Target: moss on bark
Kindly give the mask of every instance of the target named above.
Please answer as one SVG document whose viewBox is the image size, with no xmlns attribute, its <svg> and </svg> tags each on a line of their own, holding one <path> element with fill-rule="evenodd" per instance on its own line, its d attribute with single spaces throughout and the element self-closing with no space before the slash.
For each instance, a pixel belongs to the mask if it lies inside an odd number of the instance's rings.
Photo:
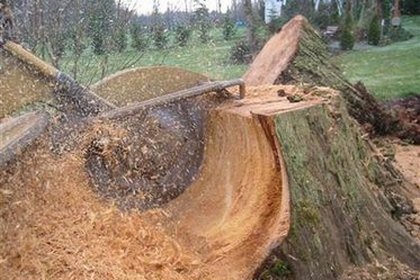
<svg viewBox="0 0 420 280">
<path fill-rule="evenodd" d="M 337 279 L 348 266 L 362 266 L 374 260 L 381 260 L 392 257 L 414 269 L 420 269 L 420 257 L 417 253 L 420 247 L 406 231 L 393 214 L 401 210 L 387 193 L 398 195 L 402 184 L 397 172 L 373 155 L 367 140 L 363 139 L 357 125 L 349 116 L 343 102 L 340 97 L 332 105 L 318 105 L 308 108 L 284 113 L 275 117 L 274 125 L 288 171 L 290 182 L 292 213 L 291 230 L 287 239 L 280 247 L 276 248 L 256 275 L 256 279 Z M 291 271 L 286 275 L 277 275 L 274 269 L 279 261 Z"/>
</svg>

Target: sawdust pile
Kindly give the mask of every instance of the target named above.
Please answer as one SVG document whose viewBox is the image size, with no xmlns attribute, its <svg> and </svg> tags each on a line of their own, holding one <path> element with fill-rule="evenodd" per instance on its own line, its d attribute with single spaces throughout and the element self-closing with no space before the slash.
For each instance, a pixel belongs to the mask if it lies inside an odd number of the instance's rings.
<svg viewBox="0 0 420 280">
<path fill-rule="evenodd" d="M 124 138 L 126 132 L 122 129 L 102 123 L 97 123 L 81 131 L 80 140 L 73 142 L 73 148 L 56 153 L 51 148 L 51 135 L 46 135 L 28 152 L 20 157 L 14 166 L 2 171 L 0 182 L 0 275 L 8 275 L 10 279 L 178 279 L 249 279 L 271 248 L 285 238 L 289 228 L 289 219 L 287 177 L 272 138 L 263 130 L 263 122 L 256 114 L 264 114 L 267 118 L 285 106 L 290 109 L 301 105 L 293 105 L 285 98 L 279 98 L 273 90 L 267 103 L 260 99 L 224 103 L 222 107 L 211 110 L 205 124 L 205 133 L 202 165 L 194 181 L 182 194 L 157 209 L 142 212 L 138 210 L 121 211 L 114 200 L 105 200 L 93 187 L 86 165 L 86 153 L 96 136 L 107 132 L 116 138 Z"/>
<path fill-rule="evenodd" d="M 8 279 L 88 279 L 178 279 L 193 278 L 200 279 L 206 275 L 205 267 L 196 256 L 181 249 L 175 240 L 165 234 L 161 226 L 162 216 L 160 212 L 149 212 L 146 218 L 137 212 L 123 214 L 115 207 L 100 200 L 88 185 L 89 180 L 83 168 L 84 162 L 80 155 L 68 154 L 59 158 L 49 152 L 48 146 L 44 145 L 23 157 L 11 174 L 1 174 L 0 205 L 0 275 L 8 275 Z"/>
<path fill-rule="evenodd" d="M 116 202 L 119 208 L 126 210 L 134 208 L 144 210 L 161 206 L 181 194 L 195 179 L 203 158 L 204 140 L 204 129 L 208 116 L 208 112 L 227 99 L 225 97 L 212 93 L 197 98 L 183 100 L 163 106 L 149 108 L 133 116 L 125 117 L 114 120 L 104 120 L 84 130 L 91 138 L 86 155 L 86 166 L 95 189 L 103 196 Z"/>
</svg>

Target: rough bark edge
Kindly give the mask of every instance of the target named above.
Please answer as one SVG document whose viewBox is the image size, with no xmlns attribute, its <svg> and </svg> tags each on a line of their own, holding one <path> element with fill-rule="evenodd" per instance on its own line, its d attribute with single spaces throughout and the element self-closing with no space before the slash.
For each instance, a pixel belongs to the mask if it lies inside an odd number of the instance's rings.
<svg viewBox="0 0 420 280">
<path fill-rule="evenodd" d="M 384 162 L 373 155 L 368 140 L 363 139 L 356 123 L 352 121 L 347 112 L 343 102 L 340 101 L 333 106 L 317 106 L 302 110 L 278 115 L 274 120 L 277 135 L 288 169 L 292 202 L 292 221 L 290 234 L 285 242 L 273 251 L 266 261 L 255 274 L 255 279 L 336 279 L 350 266 L 363 266 L 374 260 L 383 260 L 391 257 L 415 270 L 420 270 L 419 244 L 407 233 L 397 219 L 403 212 L 411 210 L 400 208 L 402 196 L 397 193 L 403 184 L 399 175 L 388 162 Z M 395 200 L 389 199 L 387 193 L 394 194 Z"/>
</svg>

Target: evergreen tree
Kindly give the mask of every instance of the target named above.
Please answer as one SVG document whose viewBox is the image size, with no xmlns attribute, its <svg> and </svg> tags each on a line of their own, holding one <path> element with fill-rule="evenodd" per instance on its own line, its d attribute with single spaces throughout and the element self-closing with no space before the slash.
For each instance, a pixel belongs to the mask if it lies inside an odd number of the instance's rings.
<svg viewBox="0 0 420 280">
<path fill-rule="evenodd" d="M 112 22 L 114 22 L 116 7 L 114 0 L 102 0 L 92 4 L 93 6 L 91 11 L 89 27 L 90 35 L 92 39 L 92 46 L 95 54 L 100 55 L 104 53 L 109 49 L 108 43 L 109 43 L 112 26 Z"/>
<path fill-rule="evenodd" d="M 163 24 L 159 24 L 152 27 L 152 36 L 155 47 L 159 49 L 166 48 L 168 43 L 168 39 L 166 30 Z"/>
<path fill-rule="evenodd" d="M 192 31 L 188 26 L 184 25 L 178 25 L 175 30 L 175 35 L 176 41 L 179 46 L 186 46 L 191 37 L 192 33 Z"/>
<path fill-rule="evenodd" d="M 381 0 L 382 19 L 384 19 L 384 31 L 383 29 L 384 34 L 389 35 L 389 34 L 391 27 L 391 23 L 393 0 Z"/>
<path fill-rule="evenodd" d="M 115 44 L 116 47 L 118 52 L 122 52 L 126 49 L 128 44 L 128 40 L 126 30 L 122 27 L 121 27 L 117 29 L 114 40 Z"/>
<path fill-rule="evenodd" d="M 155 0 L 152 16 L 152 20 L 153 24 L 151 30 L 153 42 L 156 47 L 160 49 L 168 47 L 167 46 L 168 42 L 168 38 L 165 26 L 164 25 L 162 17 L 158 10 L 159 6 L 159 2 Z"/>
<path fill-rule="evenodd" d="M 342 50 L 349 50 L 353 49 L 354 43 L 355 43 L 353 18 L 352 16 L 350 0 L 347 5 L 344 22 L 344 24 L 342 28 L 342 32 L 340 38 L 340 46 Z"/>
<path fill-rule="evenodd" d="M 372 19 L 369 25 L 368 34 L 368 44 L 375 45 L 379 45 L 381 33 L 381 29 L 379 17 L 376 13 L 375 15 Z"/>
<path fill-rule="evenodd" d="M 205 4 L 206 3 L 199 1 L 201 0 L 195 0 L 195 3 L 197 7 L 194 13 L 195 13 L 195 21 L 198 28 L 199 37 L 201 42 L 204 43 L 208 42 L 210 39 L 209 32 L 211 25 L 210 26 L 209 13 L 208 9 Z"/>
<path fill-rule="evenodd" d="M 236 32 L 235 23 L 232 18 L 230 11 L 229 9 L 224 16 L 223 25 L 223 36 L 225 40 L 230 40 L 235 33 Z"/>
<path fill-rule="evenodd" d="M 130 29 L 130 33 L 132 41 L 131 46 L 135 49 L 139 51 L 143 51 L 147 49 L 150 43 L 150 39 L 147 33 L 147 30 L 140 25 L 135 23 L 131 25 Z"/>
</svg>

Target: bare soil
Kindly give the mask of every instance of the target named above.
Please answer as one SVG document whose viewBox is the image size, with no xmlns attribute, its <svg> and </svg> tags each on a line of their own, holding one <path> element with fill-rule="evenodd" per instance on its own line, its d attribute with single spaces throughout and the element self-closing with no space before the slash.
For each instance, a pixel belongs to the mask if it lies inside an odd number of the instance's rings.
<svg viewBox="0 0 420 280">
<path fill-rule="evenodd" d="M 412 213 L 408 215 L 404 221 L 404 224 L 411 234 L 413 236 L 420 242 L 420 146 L 411 145 L 403 144 L 395 144 L 395 161 L 396 165 L 401 172 L 408 181 L 411 182 L 410 188 L 407 191 L 407 196 L 412 204 L 413 209 Z"/>
<path fill-rule="evenodd" d="M 400 119 L 408 123 L 411 123 L 419 127 L 418 133 L 420 133 L 420 93 L 412 96 L 399 99 L 387 102 L 384 105 L 388 108 L 396 112 L 396 113 Z"/>
</svg>

